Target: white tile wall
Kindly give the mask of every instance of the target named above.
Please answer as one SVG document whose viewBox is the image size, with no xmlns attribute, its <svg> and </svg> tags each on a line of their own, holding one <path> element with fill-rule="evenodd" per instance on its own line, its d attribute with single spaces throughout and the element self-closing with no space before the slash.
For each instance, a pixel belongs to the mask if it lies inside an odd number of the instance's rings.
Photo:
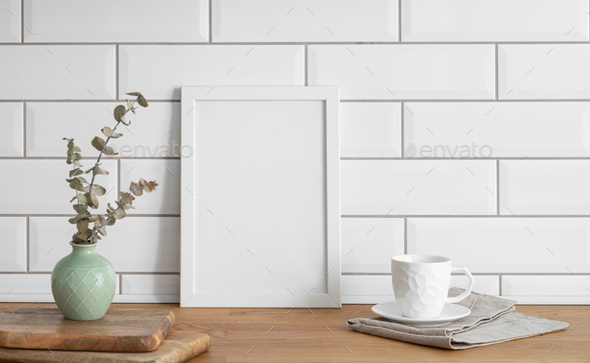
<svg viewBox="0 0 590 363">
<path fill-rule="evenodd" d="M 485 0 L 481 1 L 461 0 L 440 1 L 434 0 L 401 0 L 402 20 L 402 41 L 422 42 L 454 41 L 458 42 L 487 41 L 588 41 L 588 2 L 584 0 L 524 0 Z"/>
<path fill-rule="evenodd" d="M 587 296 L 590 292 L 590 276 L 526 276 L 518 275 L 516 276 L 502 276 L 502 290 L 505 295 L 522 296 Z"/>
<path fill-rule="evenodd" d="M 4 8 L 0 12 L 0 43 L 15 43 L 21 41 L 21 1 L 17 0 L 1 0 L 0 5 Z"/>
<path fill-rule="evenodd" d="M 587 85 L 590 81 L 590 69 L 586 66 L 590 61 L 590 44 L 546 44 L 538 45 L 529 44 L 525 45 L 498 45 L 498 78 L 499 84 L 498 95 L 500 99 L 590 99 L 590 89 Z"/>
<path fill-rule="evenodd" d="M 6 157 L 17 156 L 23 156 L 23 104 L 16 102 L 8 102 L 4 103 L 0 103 L 0 119 L 2 123 L 2 131 L 0 134 L 0 156 Z"/>
<path fill-rule="evenodd" d="M 67 180 L 72 166 L 66 164 L 64 155 L 64 160 L 36 160 L 32 159 L 24 160 L 14 159 L 10 160 L 0 159 L 0 169 L 2 173 L 0 180 L 0 214 L 62 214 L 75 215 L 76 213 L 69 202 L 76 194 L 69 186 Z M 96 183 L 104 187 L 113 199 L 117 194 L 117 171 L 116 162 L 111 160 L 103 160 L 101 167 L 109 172 L 109 176 L 101 175 L 96 177 Z M 91 168 L 94 163 L 89 160 L 81 160 L 84 170 Z M 106 208 L 106 197 L 99 197 L 100 208 Z M 59 139 L 55 142 L 62 144 L 65 156 L 66 148 L 66 142 Z M 86 177 L 91 174 L 80 175 Z"/>
<path fill-rule="evenodd" d="M 76 143 L 81 147 L 83 157 L 97 157 L 99 152 L 89 143 L 94 136 L 102 136 L 101 129 L 105 126 L 113 127 L 115 122 L 111 111 L 120 103 L 110 102 L 29 102 L 26 108 L 27 156 L 44 157 L 63 157 L 65 151 L 63 142 L 56 142 L 64 137 L 74 138 Z M 116 140 L 112 139 L 109 143 L 118 153 L 120 157 L 178 157 L 180 153 L 180 103 L 173 103 L 151 102 L 148 109 L 138 109 L 136 115 L 130 114 L 129 118 L 131 122 L 130 126 L 119 125 L 117 131 L 124 136 Z M 55 127 L 55 120 L 59 120 L 60 128 Z M 79 127 L 82 119 L 84 127 Z M 22 138 L 16 139 L 21 142 Z"/>
<path fill-rule="evenodd" d="M 141 295 L 178 295 L 180 292 L 180 277 L 177 275 L 122 275 L 122 294 Z"/>
<path fill-rule="evenodd" d="M 26 249 L 27 240 L 26 231 L 27 227 L 26 222 L 26 217 L 0 217 L 0 231 L 2 231 L 2 253 L 0 253 L 0 272 L 27 271 L 26 259 L 27 247 Z"/>
<path fill-rule="evenodd" d="M 235 86 L 248 85 L 269 86 L 273 85 L 292 86 L 304 86 L 304 47 L 300 45 L 218 45 L 214 46 L 170 45 L 129 45 L 120 47 L 119 71 L 120 87 L 120 98 L 124 93 L 138 90 L 154 99 L 180 99 L 180 86 Z"/>
<path fill-rule="evenodd" d="M 341 157 L 401 157 L 401 103 L 355 102 L 347 102 L 340 105 L 340 135 Z"/>
<path fill-rule="evenodd" d="M 584 292 L 590 272 L 588 257 L 590 213 L 590 133 L 590 67 L 589 4 L 587 0 L 378 0 L 310 1 L 302 0 L 196 0 L 103 2 L 0 0 L 0 235 L 0 301 L 51 301 L 48 276 L 56 261 L 69 252 L 68 200 L 74 195 L 66 183 L 65 144 L 61 137 L 74 137 L 83 150 L 87 169 L 97 153 L 88 143 L 103 126 L 115 124 L 110 111 L 132 91 L 142 91 L 151 102 L 148 109 L 140 109 L 129 127 L 119 128 L 125 136 L 113 144 L 120 153 L 103 161 L 111 175 L 99 179 L 113 198 L 101 198 L 101 209 L 132 181 L 141 177 L 159 182 L 156 192 L 137 198 L 130 216 L 113 227 L 98 248 L 116 267 L 122 282 L 118 302 L 178 302 L 179 220 L 180 86 L 270 86 L 339 85 L 341 94 L 342 217 L 343 301 L 368 303 L 392 299 L 388 258 L 404 252 L 436 253 L 450 256 L 476 273 L 476 291 L 509 296 L 523 303 L 590 303 Z M 453 284 L 463 284 L 464 276 L 453 276 Z M 5 294 L 15 284 L 19 289 Z"/>
<path fill-rule="evenodd" d="M 448 256 L 452 259 L 454 265 L 467 267 L 473 273 L 590 273 L 590 261 L 587 256 L 590 250 L 590 218 L 409 218 L 407 224 L 407 253 L 416 253 Z"/>
<path fill-rule="evenodd" d="M 109 260 L 117 272 L 179 272 L 180 255 L 179 250 L 179 217 L 128 217 L 107 228 L 107 237 L 100 241 L 96 252 Z M 66 217 L 30 217 L 30 264 L 36 268 L 32 271 L 41 272 L 51 272 L 56 263 L 64 256 L 71 252 L 71 247 L 68 243 L 74 231 L 69 231 L 71 227 Z"/>
<path fill-rule="evenodd" d="M 428 157 L 461 157 L 467 155 L 475 157 L 590 157 L 590 139 L 586 130 L 590 130 L 590 103 L 584 102 L 453 102 L 446 103 L 437 102 L 405 103 L 404 122 L 405 151 L 417 150 L 410 155 L 407 151 L 405 156 Z M 434 152 L 428 152 L 429 146 Z"/>
<path fill-rule="evenodd" d="M 83 42 L 208 42 L 208 0 L 176 0 L 163 2 L 134 0 L 128 1 L 105 0 L 89 3 L 67 0 L 48 1 L 38 0 L 25 0 L 24 7 L 25 42 Z"/>
<path fill-rule="evenodd" d="M 502 160 L 500 164 L 500 214 L 507 215 L 590 215 L 590 160 Z"/>
<path fill-rule="evenodd" d="M 212 7 L 213 42 L 349 42 L 398 41 L 398 0 L 374 0 L 367 2 L 352 0 L 330 0 L 318 2 L 311 2 L 303 0 L 281 0 L 277 1 L 257 0 L 213 0 Z"/>
<path fill-rule="evenodd" d="M 341 221 L 341 229 L 342 235 L 341 240 L 342 268 L 342 272 L 347 273 L 382 273 L 391 271 L 391 256 L 404 254 L 404 220 L 401 218 L 343 218 Z"/>
<path fill-rule="evenodd" d="M 115 45 L 81 45 L 77 46 L 63 45 L 0 45 L 0 53 L 2 57 L 2 67 L 0 67 L 0 99 L 14 100 L 19 99 L 50 99 L 54 100 L 63 99 L 115 99 Z"/>
<path fill-rule="evenodd" d="M 489 45 L 312 45 L 308 47 L 308 85 L 336 85 L 341 87 L 340 92 L 341 99 L 488 99 L 494 98 L 494 45 Z"/>
<path fill-rule="evenodd" d="M 343 215 L 473 215 L 496 214 L 496 171 L 495 162 L 490 160 L 421 160 L 417 161 L 403 160 L 341 160 L 341 207 Z"/>
<path fill-rule="evenodd" d="M 155 180 L 158 184 L 155 192 L 147 193 L 137 197 L 133 202 L 135 209 L 128 209 L 129 214 L 180 214 L 180 160 L 121 160 L 121 190 L 128 192 L 131 181 L 137 183 L 141 177 L 148 181 Z"/>
</svg>

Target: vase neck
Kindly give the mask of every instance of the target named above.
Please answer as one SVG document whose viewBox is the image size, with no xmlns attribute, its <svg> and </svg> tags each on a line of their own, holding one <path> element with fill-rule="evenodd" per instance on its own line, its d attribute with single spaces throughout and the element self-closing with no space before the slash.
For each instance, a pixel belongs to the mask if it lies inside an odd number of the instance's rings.
<svg viewBox="0 0 590 363">
<path fill-rule="evenodd" d="M 85 245 L 70 243 L 73 249 L 72 253 L 74 254 L 81 255 L 86 255 L 95 254 L 96 244 L 85 244 Z"/>
</svg>

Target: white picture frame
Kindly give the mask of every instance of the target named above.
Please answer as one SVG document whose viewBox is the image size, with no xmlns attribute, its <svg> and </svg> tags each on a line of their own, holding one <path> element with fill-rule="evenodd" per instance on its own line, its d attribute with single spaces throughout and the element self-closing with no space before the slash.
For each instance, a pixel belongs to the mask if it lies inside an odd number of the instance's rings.
<svg viewBox="0 0 590 363">
<path fill-rule="evenodd" d="M 181 188 L 181 307 L 196 307 L 341 308 L 341 287 L 339 145 L 339 87 L 182 87 Z"/>
</svg>

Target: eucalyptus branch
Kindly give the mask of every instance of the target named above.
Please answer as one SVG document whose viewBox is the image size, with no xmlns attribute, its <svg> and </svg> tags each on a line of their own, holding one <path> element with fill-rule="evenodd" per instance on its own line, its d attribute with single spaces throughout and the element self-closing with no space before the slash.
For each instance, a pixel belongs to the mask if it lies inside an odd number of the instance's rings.
<svg viewBox="0 0 590 363">
<path fill-rule="evenodd" d="M 97 209 L 99 205 L 98 196 L 105 195 L 107 189 L 95 183 L 96 174 L 109 175 L 108 171 L 100 168 L 102 155 L 116 155 L 115 151 L 107 144 L 113 139 L 124 136 L 116 131 L 120 123 L 129 126 L 130 122 L 125 118 L 130 111 L 134 113 L 138 106 L 148 107 L 148 103 L 140 92 L 126 93 L 137 98 L 132 102 L 127 99 L 127 107 L 120 105 L 115 108 L 113 115 L 117 122 L 113 129 L 106 126 L 101 130 L 106 140 L 98 136 L 93 139 L 91 145 L 100 152 L 92 169 L 86 170 L 86 174 L 92 172 L 92 177 L 89 184 L 81 175 L 85 173 L 81 169 L 80 161 L 82 157 L 80 148 L 74 145 L 74 139 L 63 138 L 68 141 L 67 163 L 75 166 L 70 172 L 70 179 L 66 179 L 71 188 L 75 190 L 76 195 L 70 202 L 77 200 L 77 202 L 73 207 L 78 214 L 68 222 L 77 225 L 77 231 L 72 237 L 72 243 L 83 244 L 96 243 L 102 236 L 106 236 L 106 227 L 115 224 L 116 220 L 125 218 L 127 209 L 133 208 L 132 203 L 136 196 L 142 195 L 144 191 L 150 193 L 158 185 L 155 181 L 147 182 L 143 179 L 136 183 L 132 182 L 130 186 L 130 193 L 121 191 L 115 202 L 118 207 L 114 208 L 108 203 L 107 213 L 103 215 L 90 213 L 88 208 Z M 94 223 L 93 227 L 89 229 L 89 223 Z"/>
</svg>

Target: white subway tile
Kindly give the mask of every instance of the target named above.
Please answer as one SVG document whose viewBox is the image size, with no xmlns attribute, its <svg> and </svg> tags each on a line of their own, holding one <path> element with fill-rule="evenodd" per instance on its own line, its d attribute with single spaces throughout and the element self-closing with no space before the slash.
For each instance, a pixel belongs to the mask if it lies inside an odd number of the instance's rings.
<svg viewBox="0 0 590 363">
<path fill-rule="evenodd" d="M 0 231 L 2 231 L 2 237 L 0 240 L 0 249 L 2 252 L 0 255 L 0 271 L 9 272 L 19 271 L 21 272 L 26 271 L 26 218 L 24 217 L 0 217 Z"/>
<path fill-rule="evenodd" d="M 481 1 L 459 0 L 440 1 L 434 0 L 401 0 L 402 24 L 402 41 L 420 42 L 425 41 L 516 41 L 588 41 L 588 2 L 584 0 L 545 0 L 541 2 L 537 0 L 487 0 Z"/>
<path fill-rule="evenodd" d="M 114 226 L 107 227 L 107 234 L 99 243 L 95 251 L 111 262 L 117 272 L 179 272 L 180 251 L 179 217 L 128 217 L 116 222 Z M 43 272 L 51 272 L 56 263 L 62 258 L 70 253 L 72 248 L 69 244 L 70 238 L 74 231 L 68 232 L 71 227 L 66 217 L 30 217 L 30 265 L 35 267 L 34 271 Z"/>
<path fill-rule="evenodd" d="M 495 162 L 491 160 L 342 160 L 341 164 L 341 199 L 343 215 L 479 215 L 496 213 L 496 181 Z"/>
<path fill-rule="evenodd" d="M 342 267 L 342 272 L 363 273 L 382 273 L 391 271 L 391 257 L 404 253 L 404 220 L 401 218 L 341 218 L 341 225 L 342 237 L 341 241 Z"/>
<path fill-rule="evenodd" d="M 404 113 L 404 126 L 405 156 L 430 157 L 552 157 L 586 157 L 590 155 L 590 142 L 586 136 L 586 130 L 590 129 L 590 102 L 465 102 L 425 102 L 423 103 L 406 103 Z M 435 151 L 428 152 L 429 148 Z"/>
<path fill-rule="evenodd" d="M 25 42 L 208 42 L 208 0 L 147 1 L 133 0 L 128 1 L 104 0 L 97 2 L 81 2 L 66 0 L 56 0 L 49 2 L 41 0 L 25 0 L 24 4 Z"/>
<path fill-rule="evenodd" d="M 529 44 L 525 45 L 498 45 L 498 95 L 500 99 L 590 99 L 590 70 L 587 66 L 590 62 L 590 44 L 552 44 L 534 45 Z"/>
<path fill-rule="evenodd" d="M 21 1 L 17 0 L 4 0 L 0 3 L 4 8 L 0 13 L 0 43 L 17 43 L 21 41 Z"/>
<path fill-rule="evenodd" d="M 51 294 L 51 274 L 0 274 L 0 298 L 4 301 L 12 294 Z"/>
<path fill-rule="evenodd" d="M 65 156 L 65 149 L 63 143 L 55 141 L 65 137 L 74 138 L 76 143 L 80 146 L 84 157 L 97 156 L 99 152 L 89 143 L 96 136 L 104 137 L 100 130 L 105 126 L 113 128 L 116 123 L 112 114 L 113 109 L 120 103 L 110 102 L 28 102 L 26 112 L 27 156 Z M 121 157 L 168 157 L 180 155 L 180 104 L 175 102 L 151 102 L 148 108 L 136 109 L 137 115 L 130 114 L 131 126 L 120 124 L 116 131 L 124 134 L 122 138 L 112 139 L 109 143 Z M 80 127 L 80 120 L 84 120 L 84 127 Z"/>
<path fill-rule="evenodd" d="M 2 124 L 2 132 L 0 132 L 0 156 L 23 156 L 23 142 L 24 138 L 23 133 L 23 104 L 14 102 L 0 103 L 0 120 Z"/>
<path fill-rule="evenodd" d="M 372 304 L 395 300 L 393 291 L 391 275 L 342 275 L 342 295 L 343 303 L 352 304 L 356 303 L 365 304 Z M 499 295 L 499 280 L 498 276 L 489 276 L 474 276 L 475 281 L 473 291 L 479 293 L 493 295 Z M 452 276 L 451 281 L 451 287 L 456 287 L 465 288 L 467 279 L 462 276 Z"/>
<path fill-rule="evenodd" d="M 115 46 L 111 45 L 51 45 L 47 46 L 33 45 L 5 45 L 0 47 L 0 53 L 3 57 L 0 69 L 0 99 L 49 99 L 53 100 L 62 99 L 115 99 Z"/>
<path fill-rule="evenodd" d="M 137 295 L 176 295 L 180 294 L 180 275 L 122 275 L 122 294 Z"/>
<path fill-rule="evenodd" d="M 341 157 L 401 157 L 401 103 L 352 102 L 340 103 L 340 129 Z"/>
<path fill-rule="evenodd" d="M 180 160 L 163 159 L 153 160 L 141 159 L 143 160 L 121 160 L 121 191 L 128 192 L 131 181 L 137 183 L 141 177 L 149 182 L 155 180 L 158 184 L 155 191 L 148 193 L 144 192 L 142 196 L 136 196 L 133 204 L 136 209 L 128 209 L 127 214 L 180 214 Z"/>
<path fill-rule="evenodd" d="M 308 84 L 315 86 L 337 85 L 341 87 L 341 99 L 494 99 L 495 60 L 494 45 L 311 45 L 308 48 Z"/>
<path fill-rule="evenodd" d="M 333 42 L 344 41 L 353 42 L 398 41 L 398 0 L 377 0 L 361 2 L 354 0 L 330 0 L 312 3 L 302 0 L 281 0 L 277 1 L 255 0 L 213 0 L 212 5 L 213 42 Z"/>
<path fill-rule="evenodd" d="M 126 92 L 141 91 L 148 99 L 180 99 L 181 86 L 297 86 L 304 86 L 304 47 L 300 45 L 218 45 L 214 46 L 194 45 L 128 45 L 120 46 L 119 73 L 121 98 Z"/>
<path fill-rule="evenodd" d="M 30 160 L 26 159 L 6 160 L 0 160 L 0 169 L 4 175 L 0 180 L 0 214 L 76 214 L 72 207 L 73 203 L 68 202 L 75 196 L 74 190 L 70 188 L 67 181 L 72 165 L 67 165 L 65 160 L 66 142 L 58 139 L 56 143 L 62 143 L 64 154 L 64 160 Z M 103 175 L 97 176 L 96 182 L 103 187 L 110 193 L 107 197 L 114 198 L 117 193 L 116 187 L 117 173 L 116 160 L 103 160 L 101 167 L 110 172 L 108 176 Z M 89 159 L 84 159 L 80 162 L 85 166 L 81 169 L 86 170 L 92 167 L 93 161 Z M 106 206 L 106 197 L 99 197 L 101 211 Z M 90 174 L 84 174 L 83 177 L 90 183 Z"/>
<path fill-rule="evenodd" d="M 359 303 L 364 304 L 377 303 L 395 300 L 393 291 L 391 275 L 343 275 L 341 280 L 342 286 L 342 303 L 349 304 Z"/>
<path fill-rule="evenodd" d="M 502 160 L 499 165 L 500 191 L 500 213 L 504 215 L 583 215 L 590 214 L 590 160 Z"/>
<path fill-rule="evenodd" d="M 503 295 L 510 296 L 578 296 L 587 297 L 590 304 L 590 276 L 532 276 L 520 275 L 512 276 L 510 275 L 502 277 L 502 289 Z"/>
<path fill-rule="evenodd" d="M 587 257 L 590 250 L 590 219 L 586 218 L 410 218 L 407 222 L 407 233 L 408 253 L 443 255 L 452 259 L 454 265 L 467 267 L 471 272 L 480 273 L 570 273 L 568 268 L 574 273 L 590 273 L 590 261 Z"/>
</svg>

